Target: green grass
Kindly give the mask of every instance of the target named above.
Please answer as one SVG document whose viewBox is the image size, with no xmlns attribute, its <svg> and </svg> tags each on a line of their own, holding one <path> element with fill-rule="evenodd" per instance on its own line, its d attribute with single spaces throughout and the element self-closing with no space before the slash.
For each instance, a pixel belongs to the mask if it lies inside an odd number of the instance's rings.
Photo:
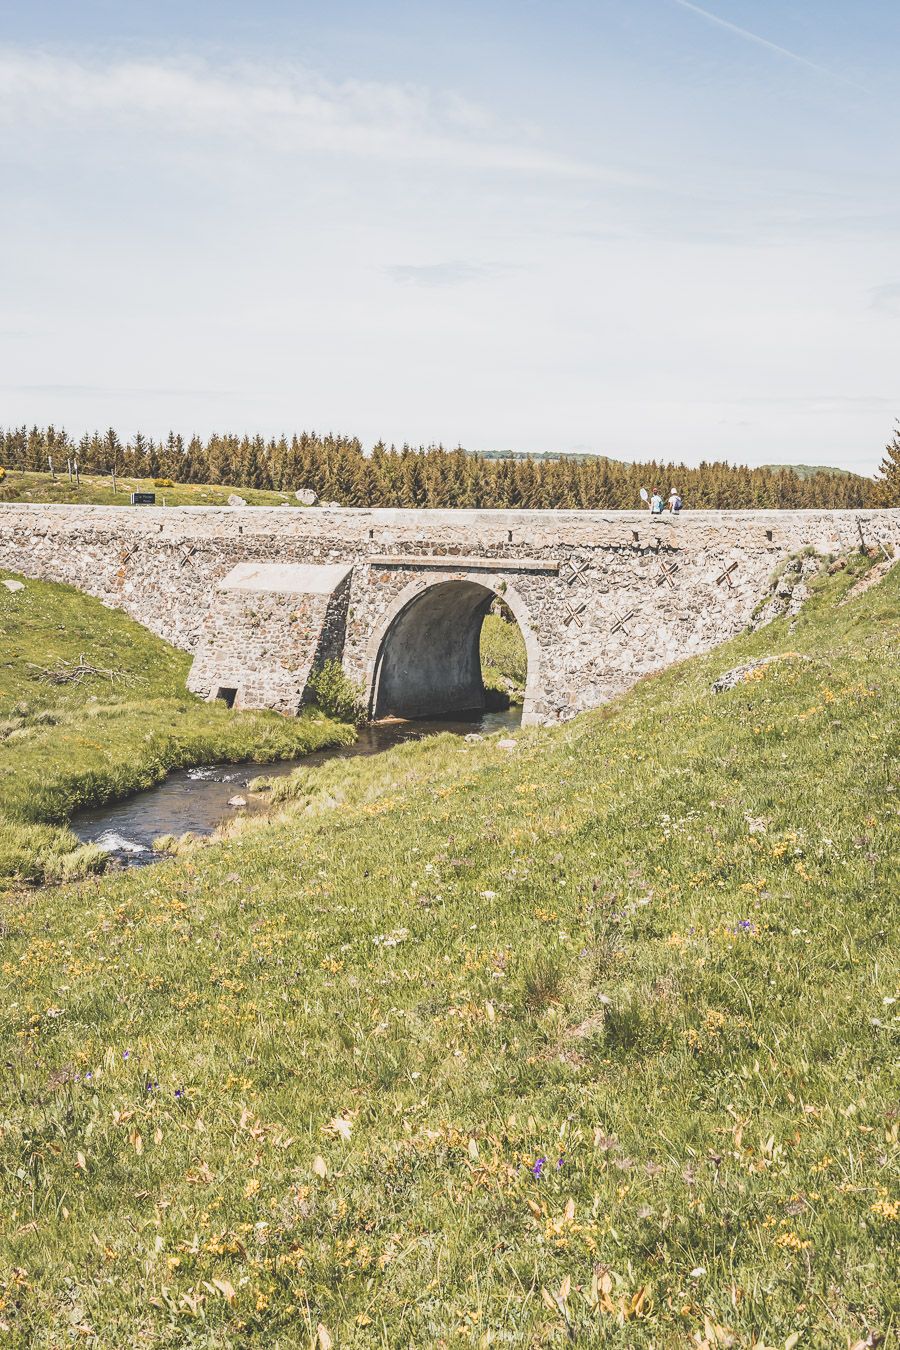
<svg viewBox="0 0 900 1350">
<path fill-rule="evenodd" d="M 897 963 L 900 568 L 847 606 L 837 608 L 863 561 L 822 583 L 791 630 L 785 621 L 641 683 L 626 697 L 561 729 L 520 732 L 516 751 L 443 737 L 304 773 L 269 821 L 243 820 L 222 842 L 133 873 L 10 898 L 5 906 L 0 1239 L 5 1255 L 0 1316 L 15 1347 L 313 1347 L 551 1346 L 682 1347 L 897 1344 Z M 777 652 L 785 657 L 724 695 L 710 693 L 712 679 L 736 664 Z"/>
<path fill-rule="evenodd" d="M 187 692 L 185 683 L 191 659 L 121 613 L 66 586 L 27 580 L 23 590 L 12 593 L 0 585 L 0 883 L 11 878 L 38 880 L 101 868 L 104 858 L 93 846 L 82 846 L 63 824 L 77 808 L 115 799 L 160 781 L 171 768 L 207 762 L 255 759 L 263 763 L 354 739 L 353 729 L 312 713 L 296 721 L 261 712 L 233 713 L 220 704 L 209 705 Z M 88 665 L 114 674 L 89 676 L 77 683 L 49 684 L 41 672 L 63 670 L 83 661 Z"/>
<path fill-rule="evenodd" d="M 177 484 L 171 487 L 156 487 L 153 480 L 124 477 L 117 478 L 117 492 L 113 493 L 111 476 L 82 474 L 80 489 L 70 483 L 64 471 L 55 481 L 49 474 L 7 470 L 6 475 L 0 482 L 0 502 L 129 505 L 131 491 L 156 493 L 156 505 L 180 506 L 189 505 L 227 505 L 229 495 L 239 495 L 252 506 L 300 506 L 293 493 L 200 484 Z"/>
<path fill-rule="evenodd" d="M 527 659 L 524 641 L 516 623 L 498 614 L 488 614 L 483 622 L 480 644 L 483 683 L 488 694 L 509 703 L 517 704 L 523 701 L 527 672 Z"/>
</svg>

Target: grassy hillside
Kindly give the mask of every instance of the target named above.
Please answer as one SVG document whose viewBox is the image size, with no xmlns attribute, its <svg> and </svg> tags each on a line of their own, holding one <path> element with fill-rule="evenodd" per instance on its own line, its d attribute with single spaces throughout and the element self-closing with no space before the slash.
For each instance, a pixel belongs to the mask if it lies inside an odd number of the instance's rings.
<svg viewBox="0 0 900 1350">
<path fill-rule="evenodd" d="M 227 505 L 229 496 L 238 494 L 250 505 L 299 506 L 294 494 L 202 484 L 186 484 L 170 486 L 155 486 L 153 480 L 123 477 L 117 479 L 117 492 L 113 493 L 111 476 L 81 474 L 80 487 L 76 488 L 62 472 L 55 481 L 50 474 L 7 470 L 6 475 L 0 482 L 0 502 L 45 503 L 71 503 L 113 505 L 128 505 L 132 491 L 156 493 L 157 505 L 181 506 L 188 505 Z"/>
<path fill-rule="evenodd" d="M 66 586 L 25 580 L 23 589 L 12 593 L 0 585 L 0 880 L 67 875 L 103 864 L 97 849 L 81 848 L 71 832 L 57 827 L 78 807 L 114 799 L 160 780 L 170 768 L 218 760 L 283 758 L 354 738 L 352 729 L 313 715 L 295 722 L 270 713 L 233 713 L 221 705 L 210 706 L 187 692 L 185 683 L 191 659 L 124 615 Z M 93 668 L 75 680 L 80 665 Z"/>
<path fill-rule="evenodd" d="M 522 704 L 527 676 L 527 654 L 521 631 L 511 616 L 490 613 L 485 617 L 480 636 L 480 651 L 482 675 L 489 702 L 494 701 L 502 704 Z"/>
<path fill-rule="evenodd" d="M 246 820 L 223 841 L 155 869 L 7 899 L 4 917 L 3 1086 L 0 1316 L 10 1345 L 265 1347 L 546 1346 L 686 1347 L 895 1345 L 898 1117 L 896 1059 L 900 655 L 900 571 L 840 608 L 863 560 L 824 581 L 791 632 L 785 621 L 642 683 L 626 697 L 561 729 L 521 732 L 515 750 L 443 737 L 300 774 L 270 821 Z M 773 653 L 782 657 L 718 696 L 710 682 L 735 664 Z"/>
</svg>

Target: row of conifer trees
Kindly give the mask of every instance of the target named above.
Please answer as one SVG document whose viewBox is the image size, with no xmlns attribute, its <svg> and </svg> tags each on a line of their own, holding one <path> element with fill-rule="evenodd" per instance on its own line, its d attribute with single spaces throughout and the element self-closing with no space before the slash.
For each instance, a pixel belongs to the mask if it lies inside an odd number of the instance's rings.
<svg viewBox="0 0 900 1350">
<path fill-rule="evenodd" d="M 377 446 L 366 455 L 358 438 L 310 432 L 275 438 L 212 434 L 207 440 L 172 433 L 162 442 L 138 434 L 124 443 L 113 429 L 73 440 L 62 430 L 51 427 L 0 429 L 0 464 L 12 469 L 46 471 L 50 460 L 58 473 L 77 457 L 81 472 L 168 479 L 178 483 L 207 483 L 286 492 L 309 487 L 325 500 L 351 506 L 440 507 L 630 508 L 640 505 L 639 488 L 658 489 L 665 498 L 674 487 L 689 508 L 859 508 L 885 504 L 888 498 L 887 480 L 878 481 L 855 475 L 821 473 L 804 478 L 787 469 L 750 468 L 721 462 L 705 462 L 694 468 L 661 460 L 630 464 L 600 457 L 494 458 L 441 447 Z"/>
</svg>

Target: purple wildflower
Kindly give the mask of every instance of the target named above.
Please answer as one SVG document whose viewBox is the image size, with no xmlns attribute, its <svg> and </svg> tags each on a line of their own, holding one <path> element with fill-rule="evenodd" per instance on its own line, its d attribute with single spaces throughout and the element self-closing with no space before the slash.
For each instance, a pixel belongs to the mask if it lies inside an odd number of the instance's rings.
<svg viewBox="0 0 900 1350">
<path fill-rule="evenodd" d="M 541 1175 L 546 1162 L 546 1157 L 539 1157 L 532 1166 L 531 1171 L 535 1178 L 540 1178 Z"/>
</svg>

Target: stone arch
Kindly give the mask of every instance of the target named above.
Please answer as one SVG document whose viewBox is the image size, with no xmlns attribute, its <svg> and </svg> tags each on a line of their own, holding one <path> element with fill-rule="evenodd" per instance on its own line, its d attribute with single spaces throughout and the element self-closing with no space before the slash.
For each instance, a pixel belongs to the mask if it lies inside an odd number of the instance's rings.
<svg viewBox="0 0 900 1350">
<path fill-rule="evenodd" d="M 492 601 L 498 596 L 508 605 L 520 629 L 526 647 L 527 675 L 522 722 L 528 724 L 539 689 L 540 655 L 524 601 L 504 579 L 495 575 L 463 573 L 416 579 L 405 586 L 388 608 L 370 639 L 367 655 L 367 704 L 371 717 L 391 715 L 415 717 L 474 710 L 484 706 L 479 647 L 482 622 Z"/>
</svg>

